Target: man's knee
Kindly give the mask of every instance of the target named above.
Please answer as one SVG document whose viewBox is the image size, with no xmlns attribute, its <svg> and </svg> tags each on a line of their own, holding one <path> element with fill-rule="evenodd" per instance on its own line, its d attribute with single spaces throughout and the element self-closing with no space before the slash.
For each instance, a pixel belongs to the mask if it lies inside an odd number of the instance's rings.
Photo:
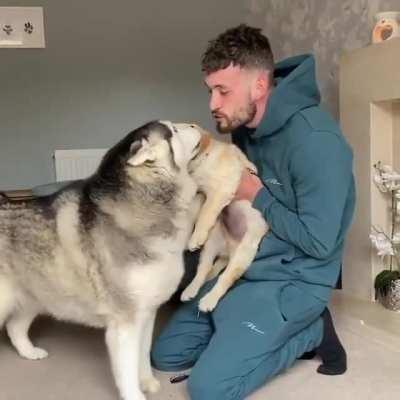
<svg viewBox="0 0 400 400">
<path fill-rule="evenodd" d="M 152 349 L 151 350 L 151 357 L 152 365 L 157 369 L 163 371 L 168 371 L 168 355 L 166 351 L 167 350 L 164 345 L 163 347 L 157 340 L 153 345 Z"/>
<path fill-rule="evenodd" d="M 190 375 L 188 382 L 188 389 L 191 400 L 241 400 L 244 398 L 243 391 L 243 381 L 240 376 L 228 379 L 223 377 L 218 371 L 216 366 L 213 367 L 209 365 L 206 368 L 196 364 Z"/>
<path fill-rule="evenodd" d="M 151 353 L 151 357 L 152 365 L 157 369 L 163 371 L 179 371 L 193 367 L 194 362 L 191 358 L 177 351 L 173 351 L 173 347 L 167 342 L 169 341 L 156 340 L 152 348 Z"/>
</svg>

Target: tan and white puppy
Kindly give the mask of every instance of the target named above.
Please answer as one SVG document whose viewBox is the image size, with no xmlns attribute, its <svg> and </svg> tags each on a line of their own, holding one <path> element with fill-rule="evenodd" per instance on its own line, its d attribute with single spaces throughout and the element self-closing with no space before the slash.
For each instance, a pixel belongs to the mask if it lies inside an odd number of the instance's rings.
<svg viewBox="0 0 400 400">
<path fill-rule="evenodd" d="M 227 292 L 234 282 L 242 276 L 255 257 L 260 241 L 268 230 L 268 225 L 259 211 L 253 208 L 250 202 L 246 200 L 233 200 L 244 169 L 257 173 L 257 169 L 247 158 L 238 147 L 232 144 L 216 140 L 208 132 L 203 131 L 199 152 L 189 164 L 189 172 L 196 182 L 205 199 L 198 214 L 194 230 L 188 245 L 189 250 L 194 250 L 204 246 L 195 278 L 184 291 L 181 296 L 181 301 L 187 301 L 195 297 L 205 281 L 216 276 L 224 269 L 213 289 L 199 301 L 199 309 L 205 312 L 213 310 L 222 296 Z"/>
</svg>

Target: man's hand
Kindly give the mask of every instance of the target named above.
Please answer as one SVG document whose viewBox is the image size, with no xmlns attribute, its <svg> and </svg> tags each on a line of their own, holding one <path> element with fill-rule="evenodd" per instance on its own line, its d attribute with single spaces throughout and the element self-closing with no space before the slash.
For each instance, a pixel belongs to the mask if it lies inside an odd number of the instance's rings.
<svg viewBox="0 0 400 400">
<path fill-rule="evenodd" d="M 263 186 L 261 181 L 258 176 L 252 173 L 247 169 L 245 169 L 242 174 L 241 180 L 238 188 L 235 195 L 235 199 L 238 200 L 246 199 L 252 203 L 258 192 Z"/>
</svg>

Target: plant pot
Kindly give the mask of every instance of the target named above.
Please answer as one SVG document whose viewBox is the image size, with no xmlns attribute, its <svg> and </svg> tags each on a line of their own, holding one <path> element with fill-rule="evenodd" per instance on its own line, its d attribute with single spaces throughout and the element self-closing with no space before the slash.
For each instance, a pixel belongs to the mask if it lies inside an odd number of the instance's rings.
<svg viewBox="0 0 400 400">
<path fill-rule="evenodd" d="M 400 279 L 396 279 L 391 282 L 386 292 L 378 291 L 377 296 L 378 301 L 386 308 L 393 311 L 400 312 Z"/>
</svg>

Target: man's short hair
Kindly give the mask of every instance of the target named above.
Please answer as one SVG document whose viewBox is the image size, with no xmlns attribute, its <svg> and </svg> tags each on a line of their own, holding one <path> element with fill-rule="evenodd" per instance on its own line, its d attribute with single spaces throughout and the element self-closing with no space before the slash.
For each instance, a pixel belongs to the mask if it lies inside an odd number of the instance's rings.
<svg viewBox="0 0 400 400">
<path fill-rule="evenodd" d="M 235 66 L 238 65 L 243 68 L 258 68 L 268 70 L 272 76 L 274 68 L 273 55 L 268 38 L 261 33 L 261 29 L 248 26 L 243 23 L 238 26 L 227 30 L 221 34 L 215 39 L 210 41 L 201 61 L 202 71 L 208 74 L 228 67 L 231 63 Z"/>
</svg>

